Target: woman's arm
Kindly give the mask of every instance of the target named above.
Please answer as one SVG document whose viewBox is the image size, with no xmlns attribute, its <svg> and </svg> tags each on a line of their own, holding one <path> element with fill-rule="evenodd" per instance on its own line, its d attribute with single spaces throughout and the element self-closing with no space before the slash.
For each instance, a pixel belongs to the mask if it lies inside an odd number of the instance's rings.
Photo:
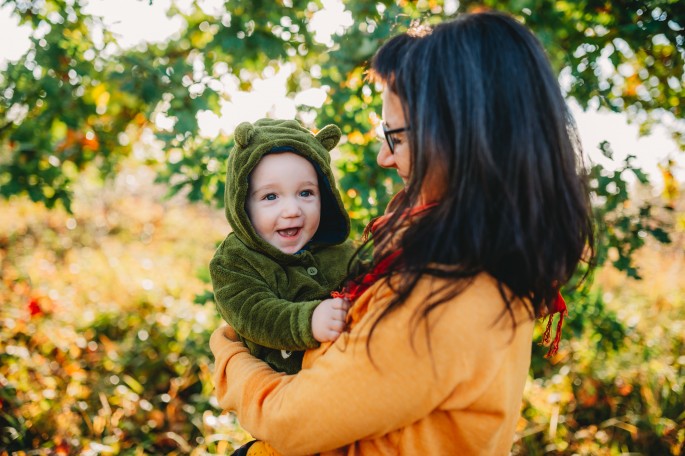
<svg viewBox="0 0 685 456">
<path fill-rule="evenodd" d="M 462 293 L 456 301 L 447 303 L 433 312 L 427 322 L 415 324 L 416 303 L 425 299 L 432 288 L 423 282 L 415 290 L 406 305 L 391 313 L 380 322 L 372 336 L 371 358 L 366 349 L 373 309 L 381 308 L 391 295 L 387 287 L 373 286 L 354 305 L 369 305 L 371 311 L 349 333 L 342 336 L 310 367 L 293 376 L 276 373 L 265 364 L 249 355 L 246 349 L 226 336 L 223 328 L 215 331 L 209 343 L 216 358 L 215 375 L 216 394 L 222 408 L 236 411 L 242 426 L 256 438 L 267 441 L 280 452 L 306 454 L 332 450 L 359 440 L 383 435 L 411 424 L 431 414 L 468 379 L 479 379 L 464 388 L 463 399 L 464 408 L 487 387 L 490 379 L 487 367 L 497 362 L 497 355 L 511 337 L 490 337 L 498 313 L 490 309 L 501 300 L 495 287 L 489 287 L 485 296 L 479 291 Z M 426 335 L 430 327 L 430 340 Z"/>
<path fill-rule="evenodd" d="M 382 435 L 411 423 L 428 414 L 440 400 L 440 389 L 428 389 L 425 381 L 413 375 L 411 366 L 407 365 L 393 372 L 386 362 L 379 362 L 378 370 L 370 364 L 363 344 L 348 345 L 345 352 L 339 352 L 337 343 L 309 369 L 305 369 L 292 377 L 274 371 L 266 364 L 251 356 L 241 343 L 228 340 L 220 328 L 213 335 L 210 343 L 216 356 L 215 377 L 216 395 L 222 408 L 236 411 L 241 425 L 256 438 L 269 443 L 282 454 L 311 454 L 335 449 L 365 438 Z"/>
</svg>

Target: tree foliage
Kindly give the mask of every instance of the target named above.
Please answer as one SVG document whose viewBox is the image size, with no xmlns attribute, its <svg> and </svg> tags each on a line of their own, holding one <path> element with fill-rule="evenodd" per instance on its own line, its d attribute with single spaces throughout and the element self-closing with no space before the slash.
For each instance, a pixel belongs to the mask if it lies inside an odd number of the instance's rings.
<svg viewBox="0 0 685 456">
<path fill-rule="evenodd" d="M 118 48 L 116 38 L 106 31 L 100 18 L 85 13 L 79 1 L 50 0 L 39 2 L 3 0 L 33 31 L 31 49 L 17 62 L 10 64 L 0 80 L 0 184 L 3 197 L 28 193 L 34 201 L 70 206 L 72 184 L 84 166 L 94 163 L 105 177 L 111 175 L 146 129 L 153 129 L 165 152 L 160 178 L 173 184 L 174 191 L 187 190 L 189 198 L 221 204 L 222 164 L 231 145 L 230 137 L 199 138 L 197 114 L 204 110 L 216 111 L 235 94 L 223 90 L 227 85 L 248 91 L 255 79 L 267 77 L 287 63 L 293 67 L 286 86 L 290 97 L 311 87 L 325 87 L 328 97 L 322 107 L 299 106 L 299 117 L 309 122 L 314 114 L 317 126 L 332 122 L 342 126 L 345 135 L 339 163 L 351 213 L 358 224 L 377 212 L 397 188 L 397 178 L 374 165 L 375 132 L 380 104 L 377 88 L 363 78 L 368 60 L 384 39 L 418 21 L 429 24 L 465 11 L 491 7 L 508 11 L 524 20 L 540 37 L 567 88 L 568 96 L 584 106 L 594 105 L 625 112 L 647 130 L 654 120 L 669 115 L 675 140 L 683 147 L 684 51 L 685 6 L 677 0 L 616 1 L 487 0 L 480 2 L 403 1 L 345 2 L 353 24 L 333 35 L 333 43 L 318 42 L 311 22 L 323 4 L 311 0 L 257 1 L 230 1 L 216 14 L 207 14 L 196 4 L 188 11 L 172 6 L 167 14 L 182 17 L 185 25 L 179 34 L 166 42 L 129 49 Z M 160 118 L 172 119 L 172 128 L 160 128 Z"/>
</svg>

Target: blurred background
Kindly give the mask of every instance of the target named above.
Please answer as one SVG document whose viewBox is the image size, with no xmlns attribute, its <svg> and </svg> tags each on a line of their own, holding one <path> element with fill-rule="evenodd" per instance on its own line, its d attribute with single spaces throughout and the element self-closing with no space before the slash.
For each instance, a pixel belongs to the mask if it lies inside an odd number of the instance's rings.
<svg viewBox="0 0 685 456">
<path fill-rule="evenodd" d="M 364 78 L 369 58 L 384 40 L 417 22 L 433 24 L 465 12 L 491 8 L 507 11 L 526 23 L 543 42 L 577 122 L 591 173 L 592 196 L 599 235 L 599 267 L 581 289 L 564 291 L 570 308 L 559 353 L 545 360 L 546 347 L 533 345 L 533 359 L 513 455 L 681 455 L 685 453 L 685 202 L 682 192 L 685 176 L 685 3 L 675 0 L 606 1 L 496 0 L 471 1 L 197 0 L 0 0 L 0 413 L 0 455 L 58 454 L 63 455 L 227 454 L 250 438 L 231 414 L 222 414 L 212 396 L 209 334 L 221 323 L 214 306 L 207 266 L 214 250 L 229 230 L 222 210 L 224 169 L 235 125 L 262 117 L 297 118 L 312 130 L 336 122 L 345 135 L 332 157 L 356 235 L 400 187 L 398 178 L 375 165 L 380 107 L 379 88 Z"/>
</svg>

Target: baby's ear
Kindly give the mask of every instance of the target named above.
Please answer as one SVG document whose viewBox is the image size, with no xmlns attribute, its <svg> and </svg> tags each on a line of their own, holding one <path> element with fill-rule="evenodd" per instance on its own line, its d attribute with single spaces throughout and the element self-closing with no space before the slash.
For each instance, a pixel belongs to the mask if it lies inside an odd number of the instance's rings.
<svg viewBox="0 0 685 456">
<path fill-rule="evenodd" d="M 340 129 L 337 125 L 330 124 L 321 129 L 315 136 L 318 141 L 329 151 L 333 149 L 338 143 L 340 139 L 342 134 Z"/>
<path fill-rule="evenodd" d="M 241 122 L 236 128 L 234 134 L 234 140 L 242 149 L 248 146 L 254 134 L 255 130 L 252 124 L 248 122 Z"/>
</svg>

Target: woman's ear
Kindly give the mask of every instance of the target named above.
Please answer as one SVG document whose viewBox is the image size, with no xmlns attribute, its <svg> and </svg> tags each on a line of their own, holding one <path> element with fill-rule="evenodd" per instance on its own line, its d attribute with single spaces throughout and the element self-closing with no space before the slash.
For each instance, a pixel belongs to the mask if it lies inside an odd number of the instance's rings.
<svg viewBox="0 0 685 456">
<path fill-rule="evenodd" d="M 234 134 L 234 140 L 242 149 L 248 146 L 254 134 L 255 130 L 252 124 L 248 122 L 241 122 L 236 128 Z"/>
<path fill-rule="evenodd" d="M 318 141 L 329 151 L 333 149 L 338 143 L 341 137 L 342 133 L 339 127 L 335 125 L 331 124 L 322 128 L 315 136 Z"/>
</svg>

